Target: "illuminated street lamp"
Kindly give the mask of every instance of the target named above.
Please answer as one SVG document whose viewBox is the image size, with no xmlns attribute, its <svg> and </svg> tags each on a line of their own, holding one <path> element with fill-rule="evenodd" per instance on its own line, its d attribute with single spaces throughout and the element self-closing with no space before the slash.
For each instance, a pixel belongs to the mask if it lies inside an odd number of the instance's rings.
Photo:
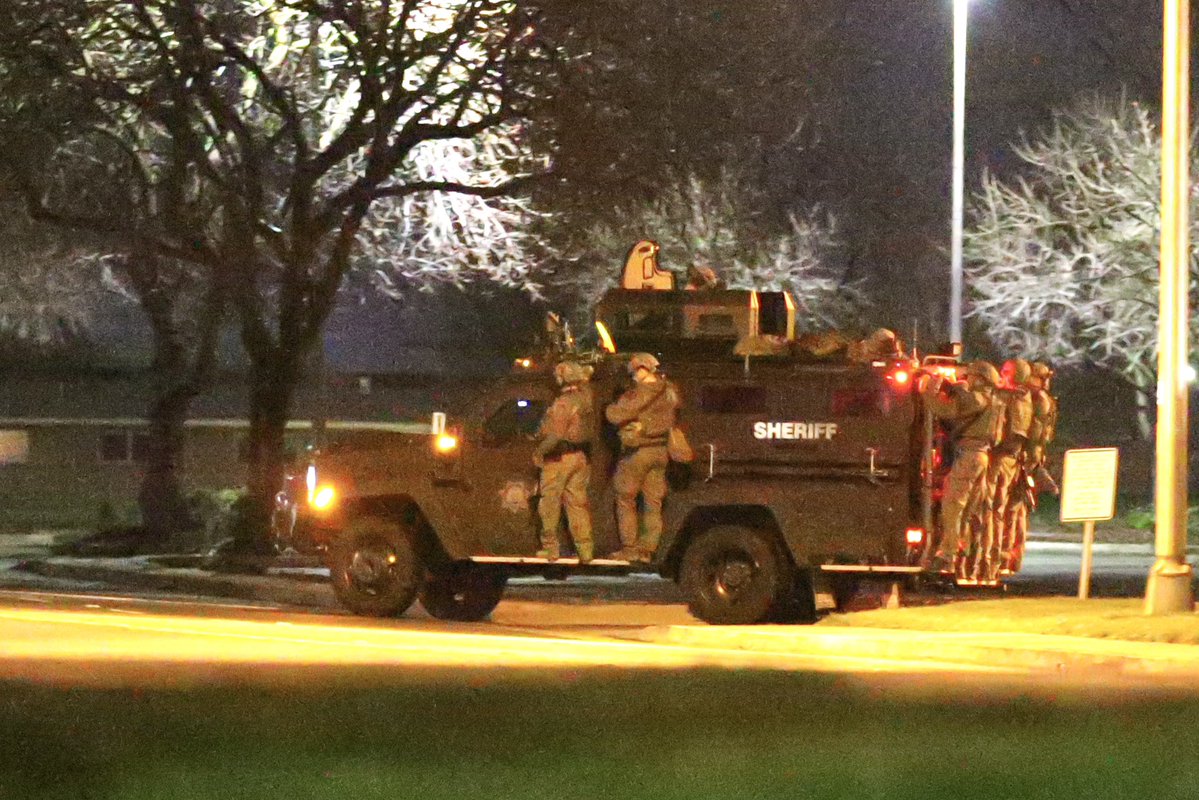
<svg viewBox="0 0 1199 800">
<path fill-rule="evenodd" d="M 1148 615 L 1192 611 L 1194 604 L 1191 567 L 1186 562 L 1188 431 L 1188 389 L 1189 193 L 1189 34 L 1190 23 L 1189 0 L 1164 0 L 1162 166 L 1159 318 L 1155 506 L 1155 561 L 1147 582 L 1145 610 Z"/>
<path fill-rule="evenodd" d="M 969 0 L 954 0 L 954 87 L 952 201 L 951 272 L 950 321 L 950 342 L 962 341 L 963 258 L 964 175 L 964 150 L 967 26 Z"/>
</svg>

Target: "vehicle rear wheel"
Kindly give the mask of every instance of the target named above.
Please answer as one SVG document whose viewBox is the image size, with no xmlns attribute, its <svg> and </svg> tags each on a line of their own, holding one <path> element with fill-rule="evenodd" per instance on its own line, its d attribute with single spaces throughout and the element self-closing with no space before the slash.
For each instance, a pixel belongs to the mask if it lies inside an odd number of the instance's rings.
<svg viewBox="0 0 1199 800">
<path fill-rule="evenodd" d="M 330 565 L 331 582 L 338 600 L 349 610 L 358 615 L 383 617 L 400 615 L 408 609 L 415 599 L 423 578 L 423 569 L 415 548 L 411 531 L 398 522 L 378 517 L 367 517 L 352 520 L 344 533 L 332 546 Z"/>
<path fill-rule="evenodd" d="M 420 602 L 427 612 L 436 619 L 455 621 L 478 621 L 487 617 L 499 603 L 507 582 L 507 576 L 495 571 L 477 567 L 461 567 L 430 574 L 420 592 Z"/>
<path fill-rule="evenodd" d="M 853 576 L 839 575 L 833 575 L 830 579 L 830 585 L 835 611 L 844 614 L 860 591 L 860 581 Z"/>
<path fill-rule="evenodd" d="M 704 531 L 688 547 L 683 556 L 680 572 L 680 582 L 688 599 L 689 610 L 698 618 L 712 624 L 751 624 L 766 620 L 790 586 L 790 570 L 785 558 L 764 533 L 751 529 L 732 526 L 717 526 Z"/>
<path fill-rule="evenodd" d="M 783 590 L 771 610 L 768 618 L 770 622 L 789 624 L 815 624 L 818 620 L 816 600 L 815 583 L 811 569 L 793 569 L 789 588 Z"/>
</svg>

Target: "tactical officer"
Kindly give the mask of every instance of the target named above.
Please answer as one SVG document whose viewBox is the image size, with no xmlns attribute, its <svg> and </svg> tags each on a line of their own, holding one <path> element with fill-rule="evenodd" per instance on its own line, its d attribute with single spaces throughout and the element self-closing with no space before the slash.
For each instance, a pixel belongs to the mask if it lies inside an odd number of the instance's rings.
<svg viewBox="0 0 1199 800">
<path fill-rule="evenodd" d="M 563 361 L 555 366 L 554 375 L 560 387 L 560 394 L 546 412 L 538 430 L 535 461 L 541 468 L 538 512 L 541 519 L 541 549 L 537 555 L 554 561 L 559 557 L 558 529 L 562 510 L 564 505 L 570 532 L 581 564 L 593 558 L 592 526 L 588 495 L 590 476 L 589 454 L 596 424 L 593 395 L 589 386 L 590 368 L 571 361 Z"/>
<path fill-rule="evenodd" d="M 932 374 L 921 389 L 925 400 L 934 415 L 953 424 L 950 436 L 955 445 L 955 456 L 953 464 L 945 479 L 941 503 L 941 543 L 930 567 L 934 571 L 949 572 L 955 571 L 959 544 L 967 530 L 973 506 L 983 496 L 991 449 L 998 440 L 1003 420 L 1003 407 L 994 395 L 1001 378 L 994 366 L 984 361 L 978 361 L 968 365 L 966 384 L 950 383 L 946 395 L 941 393 L 942 377 Z"/>
<path fill-rule="evenodd" d="M 662 531 L 662 503 L 667 491 L 666 470 L 669 461 L 667 444 L 670 430 L 675 426 L 681 401 L 677 388 L 658 373 L 659 361 L 648 353 L 637 353 L 629 360 L 628 369 L 634 381 L 634 385 L 606 409 L 606 419 L 620 430 L 621 456 L 613 479 L 619 535 L 622 547 L 613 557 L 631 561 L 650 562 L 657 548 Z M 637 514 L 637 499 L 640 494 L 644 505 L 643 529 L 640 535 Z"/>
<path fill-rule="evenodd" d="M 1030 383 L 1034 411 L 1028 446 L 1030 470 L 1033 474 L 1036 487 L 1058 495 L 1059 488 L 1047 469 L 1047 445 L 1053 440 L 1058 416 L 1058 401 L 1051 393 L 1050 383 L 1053 373 L 1052 369 L 1044 363 L 1038 362 L 1032 365 Z"/>
<path fill-rule="evenodd" d="M 1006 563 L 1006 555 L 1010 550 L 1010 527 L 1014 485 L 1019 474 L 1033 418 L 1033 403 L 1028 382 L 1031 376 L 1031 366 L 1023 359 L 1010 359 L 1004 362 L 1000 373 L 1001 385 L 995 393 L 1004 410 L 1004 421 L 999 443 L 993 448 L 988 469 L 986 489 L 981 510 L 983 539 L 973 577 L 980 579 L 994 579 L 1001 565 Z"/>
</svg>

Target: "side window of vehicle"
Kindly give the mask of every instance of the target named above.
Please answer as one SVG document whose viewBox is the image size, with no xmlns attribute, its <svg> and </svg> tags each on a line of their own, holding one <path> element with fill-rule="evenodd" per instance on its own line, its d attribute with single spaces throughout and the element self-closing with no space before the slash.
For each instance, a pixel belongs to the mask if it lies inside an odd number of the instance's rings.
<svg viewBox="0 0 1199 800">
<path fill-rule="evenodd" d="M 677 334 L 679 327 L 679 315 L 674 309 L 638 308 L 623 309 L 617 317 L 617 328 L 619 332 L 638 335 L 650 334 L 658 336 Z"/>
<path fill-rule="evenodd" d="M 547 408 L 546 403 L 540 400 L 519 398 L 508 400 L 491 414 L 484 425 L 483 438 L 485 446 L 500 446 L 534 435 Z"/>
<path fill-rule="evenodd" d="M 840 387 L 833 390 L 831 412 L 835 416 L 880 416 L 888 414 L 891 409 L 891 395 L 885 388 L 877 386 L 856 386 L 852 387 Z"/>
<path fill-rule="evenodd" d="M 767 412 L 767 394 L 764 386 L 729 385 L 706 385 L 701 387 L 699 397 L 699 407 L 704 413 L 721 414 L 762 414 Z"/>
</svg>

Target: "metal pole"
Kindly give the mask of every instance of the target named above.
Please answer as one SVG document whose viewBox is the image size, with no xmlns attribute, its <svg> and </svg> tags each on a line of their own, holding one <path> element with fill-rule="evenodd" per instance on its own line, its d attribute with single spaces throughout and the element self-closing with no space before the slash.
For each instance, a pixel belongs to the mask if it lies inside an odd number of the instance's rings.
<svg viewBox="0 0 1199 800">
<path fill-rule="evenodd" d="M 1095 521 L 1089 520 L 1084 522 L 1084 534 L 1078 594 L 1079 599 L 1088 599 L 1092 572 Z"/>
<path fill-rule="evenodd" d="M 1191 567 L 1186 563 L 1188 395 L 1185 371 L 1188 357 L 1189 223 L 1189 0 L 1164 0 L 1162 164 L 1158 385 L 1157 389 L 1156 474 L 1155 499 L 1156 523 L 1156 559 L 1147 582 L 1145 610 L 1147 614 L 1190 612 L 1194 607 Z"/>
<path fill-rule="evenodd" d="M 953 137 L 951 269 L 950 326 L 950 342 L 962 341 L 963 263 L 964 171 L 964 142 L 968 0 L 954 0 L 954 92 Z"/>
</svg>

